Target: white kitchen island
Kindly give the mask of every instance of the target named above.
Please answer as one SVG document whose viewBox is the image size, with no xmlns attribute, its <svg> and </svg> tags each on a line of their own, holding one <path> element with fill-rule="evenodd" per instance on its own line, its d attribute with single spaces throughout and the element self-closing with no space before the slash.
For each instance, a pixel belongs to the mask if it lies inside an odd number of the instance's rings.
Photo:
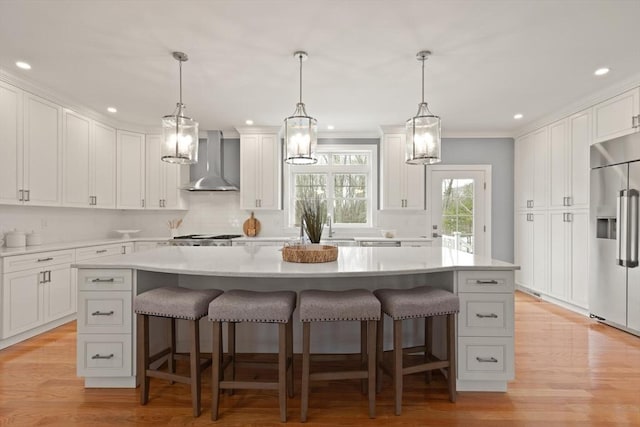
<svg viewBox="0 0 640 427">
<path fill-rule="evenodd" d="M 248 247 L 170 247 L 78 263 L 78 375 L 84 377 L 86 387 L 135 387 L 135 325 L 132 304 L 134 295 L 156 287 L 167 286 L 202 288 L 268 290 L 341 289 L 364 288 L 372 290 L 380 288 L 403 288 L 420 285 L 430 285 L 448 290 L 460 295 L 461 311 L 457 321 L 457 385 L 459 391 L 506 391 L 508 381 L 514 377 L 513 316 L 514 270 L 519 268 L 511 264 L 444 248 L 416 247 L 340 247 L 338 261 L 318 264 L 301 264 L 284 262 L 279 247 Z M 317 327 L 325 329 L 313 335 L 319 340 L 312 343 L 312 351 L 351 353 L 359 351 L 359 325 L 355 322 L 328 323 Z M 238 338 L 237 350 L 241 352 L 270 352 L 276 349 L 275 330 L 267 325 L 253 325 L 245 330 L 240 323 L 237 330 Z M 421 343 L 423 321 L 409 321 L 407 340 Z M 155 346 L 159 348 L 167 341 L 163 319 L 155 319 Z M 207 318 L 201 320 L 203 352 L 211 347 Z M 294 313 L 294 348 L 300 348 L 300 322 Z M 385 342 L 390 343 L 390 328 L 385 328 Z M 436 323 L 436 340 L 443 338 Z"/>
</svg>

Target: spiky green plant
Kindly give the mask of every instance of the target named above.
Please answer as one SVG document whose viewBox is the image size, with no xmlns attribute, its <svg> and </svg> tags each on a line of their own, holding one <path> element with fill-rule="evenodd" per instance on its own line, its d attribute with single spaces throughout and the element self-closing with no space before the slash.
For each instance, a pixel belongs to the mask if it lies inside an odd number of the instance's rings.
<svg viewBox="0 0 640 427">
<path fill-rule="evenodd" d="M 304 223 L 304 228 L 309 238 L 312 243 L 320 243 L 323 228 L 327 218 L 327 212 L 326 201 L 319 198 L 306 198 L 298 201 L 299 207 Z"/>
</svg>

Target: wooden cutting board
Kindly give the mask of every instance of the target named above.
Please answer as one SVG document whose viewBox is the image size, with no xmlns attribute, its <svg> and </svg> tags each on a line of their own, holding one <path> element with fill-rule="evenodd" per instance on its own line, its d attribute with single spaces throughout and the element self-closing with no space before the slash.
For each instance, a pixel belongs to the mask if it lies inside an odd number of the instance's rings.
<svg viewBox="0 0 640 427">
<path fill-rule="evenodd" d="M 254 237 L 258 235 L 261 229 L 261 225 L 259 221 L 255 217 L 253 212 L 251 212 L 250 218 L 245 221 L 243 225 L 243 231 L 246 236 L 250 237 Z"/>
</svg>

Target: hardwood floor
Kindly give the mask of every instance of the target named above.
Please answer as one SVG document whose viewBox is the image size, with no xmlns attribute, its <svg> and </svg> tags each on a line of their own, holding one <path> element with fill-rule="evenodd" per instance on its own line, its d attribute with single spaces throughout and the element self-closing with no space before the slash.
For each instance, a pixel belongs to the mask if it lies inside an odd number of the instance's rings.
<svg viewBox="0 0 640 427">
<path fill-rule="evenodd" d="M 640 425 L 640 339 L 518 292 L 516 298 L 516 380 L 510 383 L 508 393 L 459 393 L 457 403 L 449 403 L 444 378 L 436 374 L 430 386 L 423 383 L 423 375 L 406 376 L 402 416 L 394 417 L 391 381 L 385 376 L 383 391 L 377 396 L 377 418 L 371 421 L 367 416 L 367 398 L 359 392 L 359 381 L 313 384 L 310 401 L 308 426 L 400 425 L 421 426 L 518 426 L 551 425 L 609 426 Z M 152 425 L 157 426 L 210 425 L 210 370 L 205 371 L 203 386 L 204 411 L 198 419 L 192 419 L 188 386 L 152 380 L 150 403 L 144 407 L 139 405 L 137 389 L 84 389 L 82 379 L 76 377 L 75 322 L 0 352 L 0 426 L 107 426 Z M 219 424 L 227 426 L 255 426 L 280 425 L 276 392 L 246 390 L 222 397 Z M 300 362 L 296 367 L 296 397 L 289 400 L 289 424 L 298 424 L 300 413 Z"/>
</svg>

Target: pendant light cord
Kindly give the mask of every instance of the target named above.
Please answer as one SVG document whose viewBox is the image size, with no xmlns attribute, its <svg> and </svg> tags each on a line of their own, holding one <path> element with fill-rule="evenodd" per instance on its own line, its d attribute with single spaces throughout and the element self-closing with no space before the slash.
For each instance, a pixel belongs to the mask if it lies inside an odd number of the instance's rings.
<svg viewBox="0 0 640 427">
<path fill-rule="evenodd" d="M 179 92 L 180 106 L 182 106 L 182 62 L 183 61 L 179 60 Z"/>
<path fill-rule="evenodd" d="M 300 69 L 299 73 L 300 77 L 299 86 L 299 94 L 300 92 L 299 102 L 302 103 L 302 59 L 303 57 L 301 53 L 299 56 Z"/>
<path fill-rule="evenodd" d="M 421 103 L 424 104 L 424 72 L 425 58 L 426 60 L 425 56 L 422 56 L 422 98 Z"/>
</svg>

